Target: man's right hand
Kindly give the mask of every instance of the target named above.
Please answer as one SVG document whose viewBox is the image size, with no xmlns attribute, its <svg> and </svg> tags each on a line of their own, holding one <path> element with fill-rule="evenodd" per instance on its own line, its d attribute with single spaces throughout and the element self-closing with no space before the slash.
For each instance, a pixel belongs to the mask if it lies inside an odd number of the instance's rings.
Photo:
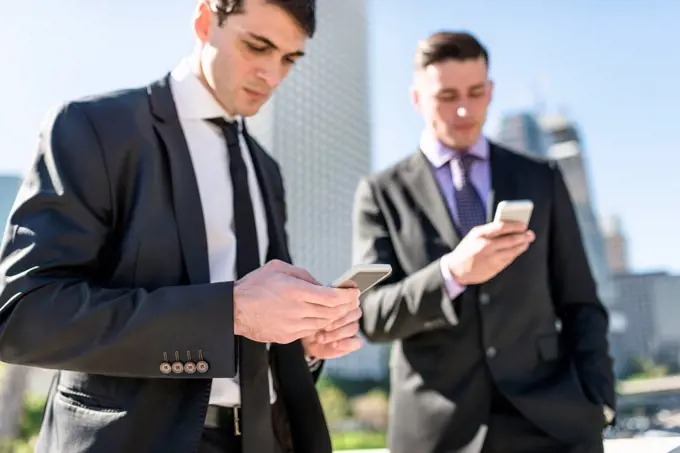
<svg viewBox="0 0 680 453">
<path fill-rule="evenodd" d="M 234 288 L 234 333 L 254 341 L 285 344 L 313 334 L 327 327 L 359 307 L 359 290 L 355 288 L 331 288 L 321 285 L 307 271 L 284 262 L 275 260 L 254 271 L 235 283 Z"/>
<path fill-rule="evenodd" d="M 535 234 L 527 229 L 527 225 L 515 222 L 492 222 L 472 229 L 459 244 L 445 259 L 451 273 L 458 283 L 462 285 L 467 285 L 484 283 L 494 277 L 514 261 L 518 256 L 526 251 L 529 246 L 535 239 Z"/>
</svg>

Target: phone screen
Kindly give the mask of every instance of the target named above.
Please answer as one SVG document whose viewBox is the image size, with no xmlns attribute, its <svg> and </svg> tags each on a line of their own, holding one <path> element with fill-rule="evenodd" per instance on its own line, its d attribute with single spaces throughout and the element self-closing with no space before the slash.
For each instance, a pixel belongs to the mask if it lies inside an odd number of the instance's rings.
<svg viewBox="0 0 680 453">
<path fill-rule="evenodd" d="M 350 281 L 355 283 L 359 288 L 361 293 L 369 289 L 389 275 L 382 271 L 378 272 L 365 271 L 361 271 L 353 275 L 355 276 L 350 277 L 348 281 L 343 282 L 336 286 L 341 288 L 350 286 L 349 281 Z"/>
</svg>

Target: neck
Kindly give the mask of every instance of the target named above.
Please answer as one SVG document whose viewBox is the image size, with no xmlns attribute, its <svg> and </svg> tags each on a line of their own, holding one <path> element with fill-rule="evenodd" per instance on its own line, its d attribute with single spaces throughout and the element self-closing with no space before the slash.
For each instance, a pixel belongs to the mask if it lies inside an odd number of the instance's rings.
<svg viewBox="0 0 680 453">
<path fill-rule="evenodd" d="M 215 100 L 222 108 L 229 117 L 233 118 L 237 115 L 223 103 L 216 94 L 216 93 L 209 83 L 205 75 L 203 68 L 202 60 L 200 57 L 200 51 L 196 51 L 190 59 L 192 72 L 194 73 L 201 83 L 208 91 Z"/>
<path fill-rule="evenodd" d="M 465 144 L 458 142 L 451 137 L 442 137 L 437 134 L 432 130 L 428 130 L 428 134 L 435 140 L 443 146 L 454 151 L 459 152 L 465 152 L 476 145 L 480 141 L 481 135 L 474 140 L 470 142 Z"/>
</svg>

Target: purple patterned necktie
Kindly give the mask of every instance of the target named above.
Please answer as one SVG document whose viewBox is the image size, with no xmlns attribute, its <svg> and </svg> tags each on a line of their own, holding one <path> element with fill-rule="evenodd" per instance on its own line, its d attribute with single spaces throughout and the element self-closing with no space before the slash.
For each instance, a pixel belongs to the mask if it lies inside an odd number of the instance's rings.
<svg viewBox="0 0 680 453">
<path fill-rule="evenodd" d="M 466 152 L 457 152 L 452 160 L 452 174 L 454 186 L 454 195 L 457 209 L 458 219 L 458 226 L 462 236 L 466 236 L 473 227 L 486 223 L 486 210 L 483 202 L 478 192 L 470 180 L 470 172 L 472 165 L 478 158 Z"/>
</svg>

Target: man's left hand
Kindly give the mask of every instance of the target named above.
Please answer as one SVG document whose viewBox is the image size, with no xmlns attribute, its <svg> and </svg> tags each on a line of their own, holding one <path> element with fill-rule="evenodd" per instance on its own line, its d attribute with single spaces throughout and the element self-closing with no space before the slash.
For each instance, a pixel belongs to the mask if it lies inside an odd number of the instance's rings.
<svg viewBox="0 0 680 453">
<path fill-rule="evenodd" d="M 358 321 L 362 314 L 361 308 L 357 308 L 346 315 L 326 328 L 317 332 L 316 334 L 302 339 L 302 343 L 305 351 L 306 356 L 318 359 L 330 359 L 346 355 L 359 349 L 362 344 L 362 339 L 358 336 L 359 330 L 359 326 Z"/>
</svg>

